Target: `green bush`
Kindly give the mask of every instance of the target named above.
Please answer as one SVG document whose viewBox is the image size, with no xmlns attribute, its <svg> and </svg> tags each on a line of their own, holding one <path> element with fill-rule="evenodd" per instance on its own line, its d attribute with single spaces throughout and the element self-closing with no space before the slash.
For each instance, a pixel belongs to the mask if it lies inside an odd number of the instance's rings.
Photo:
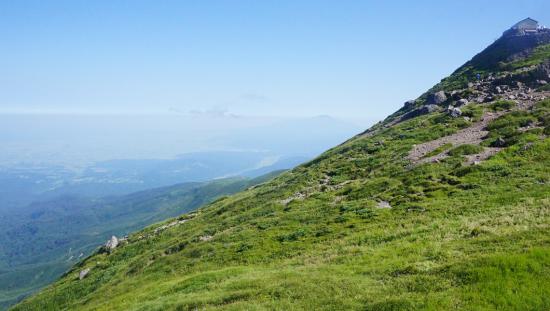
<svg viewBox="0 0 550 311">
<path fill-rule="evenodd" d="M 494 111 L 500 111 L 509 110 L 515 107 L 516 103 L 511 101 L 505 100 L 500 100 L 493 102 L 489 107 Z"/>
<path fill-rule="evenodd" d="M 454 156 L 468 155 L 475 154 L 482 152 L 484 148 L 478 145 L 464 144 L 466 145 L 461 145 L 449 151 L 449 155 Z"/>
<path fill-rule="evenodd" d="M 483 114 L 483 110 L 482 106 L 478 105 L 470 105 L 464 108 L 460 108 L 462 109 L 462 114 L 464 117 L 468 117 L 475 121 L 479 120 Z"/>
</svg>

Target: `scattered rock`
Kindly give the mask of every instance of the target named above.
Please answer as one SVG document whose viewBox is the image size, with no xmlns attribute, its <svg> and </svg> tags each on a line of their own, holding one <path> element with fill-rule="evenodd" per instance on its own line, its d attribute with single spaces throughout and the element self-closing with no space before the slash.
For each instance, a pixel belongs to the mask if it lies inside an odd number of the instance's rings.
<svg viewBox="0 0 550 311">
<path fill-rule="evenodd" d="M 483 100 L 481 101 L 485 103 L 486 103 L 494 101 L 494 97 L 490 95 L 486 96 L 485 96 Z"/>
<path fill-rule="evenodd" d="M 385 201 L 379 201 L 377 204 L 377 208 L 384 209 L 391 209 L 392 207 L 389 202 Z"/>
<path fill-rule="evenodd" d="M 549 83 L 545 80 L 539 80 L 536 82 L 540 85 L 545 85 Z"/>
<path fill-rule="evenodd" d="M 214 237 L 210 235 L 207 235 L 199 237 L 199 240 L 204 242 L 207 241 L 211 240 Z"/>
<path fill-rule="evenodd" d="M 480 121 L 475 123 L 468 127 L 448 136 L 442 137 L 435 140 L 416 145 L 413 146 L 407 157 L 407 159 L 411 160 L 414 165 L 419 164 L 432 162 L 435 159 L 442 159 L 448 155 L 444 152 L 432 157 L 425 157 L 432 151 L 446 144 L 451 144 L 455 146 L 466 144 L 480 144 L 489 132 L 485 129 L 489 123 L 503 114 L 502 112 L 496 113 L 491 113 L 489 112 L 482 116 Z"/>
<path fill-rule="evenodd" d="M 469 87 L 467 88 L 471 88 L 475 85 L 471 82 L 468 82 L 467 86 Z"/>
<path fill-rule="evenodd" d="M 496 86 L 495 89 L 496 92 L 500 94 L 501 93 L 503 92 L 501 88 L 502 87 Z"/>
<path fill-rule="evenodd" d="M 157 234 L 167 229 L 184 223 L 188 221 L 190 219 L 184 219 L 186 218 L 179 219 L 178 217 L 178 220 L 176 220 L 167 224 L 163 225 L 154 229 L 154 234 Z"/>
<path fill-rule="evenodd" d="M 461 116 L 462 115 L 462 111 L 458 108 L 451 106 L 449 106 L 448 111 L 448 113 L 451 117 L 456 118 Z"/>
<path fill-rule="evenodd" d="M 118 246 L 119 242 L 116 236 L 112 236 L 111 239 L 106 242 L 105 246 L 108 250 L 112 250 L 116 248 Z"/>
<path fill-rule="evenodd" d="M 457 101 L 457 105 L 458 107 L 463 106 L 468 104 L 470 102 L 466 99 L 461 99 Z"/>
<path fill-rule="evenodd" d="M 447 96 L 446 96 L 444 91 L 440 91 L 433 94 L 431 94 L 428 96 L 427 103 L 429 105 L 438 105 L 445 102 L 447 100 Z"/>
<path fill-rule="evenodd" d="M 514 95 L 509 95 L 508 98 L 510 100 L 515 100 L 516 98 L 516 96 Z"/>
<path fill-rule="evenodd" d="M 87 268 L 85 269 L 81 271 L 80 270 L 79 276 L 79 280 L 81 280 L 85 278 L 89 273 L 90 272 L 90 268 Z"/>
</svg>

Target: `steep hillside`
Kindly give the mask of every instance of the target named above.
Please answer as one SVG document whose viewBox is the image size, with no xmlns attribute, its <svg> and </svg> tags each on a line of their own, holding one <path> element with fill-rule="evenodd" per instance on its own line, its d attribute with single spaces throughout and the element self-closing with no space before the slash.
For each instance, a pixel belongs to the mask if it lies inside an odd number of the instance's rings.
<svg viewBox="0 0 550 311">
<path fill-rule="evenodd" d="M 63 196 L 46 202 L 36 202 L 19 213 L 4 215 L 0 228 L 0 309 L 5 308 L 58 278 L 69 268 L 87 256 L 112 235 L 120 236 L 144 227 L 153 223 L 191 211 L 204 204 L 226 195 L 232 194 L 269 179 L 282 171 L 277 171 L 254 179 L 244 178 L 229 178 L 206 182 L 186 183 L 139 192 L 123 196 L 100 199 L 85 199 L 81 197 Z"/>
<path fill-rule="evenodd" d="M 13 310 L 264 310 L 419 310 L 548 310 L 550 306 L 550 109 L 549 42 L 541 29 L 531 44 L 520 48 L 521 52 L 489 48 L 417 100 L 407 102 L 402 109 L 367 131 L 328 151 L 316 159 L 268 182 L 209 204 L 192 213 L 154 225 L 131 235 L 127 241 L 110 252 L 97 253 L 84 260 L 53 285 L 16 306 Z M 510 35 L 501 39 L 503 43 L 518 39 Z M 484 61 L 498 57 L 497 63 Z"/>
</svg>

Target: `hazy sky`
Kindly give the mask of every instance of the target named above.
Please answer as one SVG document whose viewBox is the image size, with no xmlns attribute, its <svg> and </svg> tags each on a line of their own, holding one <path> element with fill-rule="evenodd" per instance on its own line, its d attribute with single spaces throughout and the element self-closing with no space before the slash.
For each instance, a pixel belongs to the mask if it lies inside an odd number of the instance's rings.
<svg viewBox="0 0 550 311">
<path fill-rule="evenodd" d="M 297 0 L 281 1 L 135 1 L 49 1 L 1 0 L 0 8 L 0 112 L 125 112 L 142 113 L 157 112 L 184 113 L 205 111 L 247 115 L 311 116 L 324 114 L 348 118 L 381 118 L 397 109 L 406 100 L 417 96 L 489 44 L 516 21 L 529 16 L 550 25 L 550 0 L 446 1 L 313 1 Z"/>
</svg>

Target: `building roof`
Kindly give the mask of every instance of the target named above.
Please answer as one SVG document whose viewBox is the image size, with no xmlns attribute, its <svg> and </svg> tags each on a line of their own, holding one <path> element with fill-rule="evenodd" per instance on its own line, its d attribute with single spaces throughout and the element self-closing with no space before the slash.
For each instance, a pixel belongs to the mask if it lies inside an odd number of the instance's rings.
<svg viewBox="0 0 550 311">
<path fill-rule="evenodd" d="M 538 26 L 538 21 L 535 20 L 531 18 L 527 18 L 515 24 L 511 29 L 536 29 Z"/>
</svg>

